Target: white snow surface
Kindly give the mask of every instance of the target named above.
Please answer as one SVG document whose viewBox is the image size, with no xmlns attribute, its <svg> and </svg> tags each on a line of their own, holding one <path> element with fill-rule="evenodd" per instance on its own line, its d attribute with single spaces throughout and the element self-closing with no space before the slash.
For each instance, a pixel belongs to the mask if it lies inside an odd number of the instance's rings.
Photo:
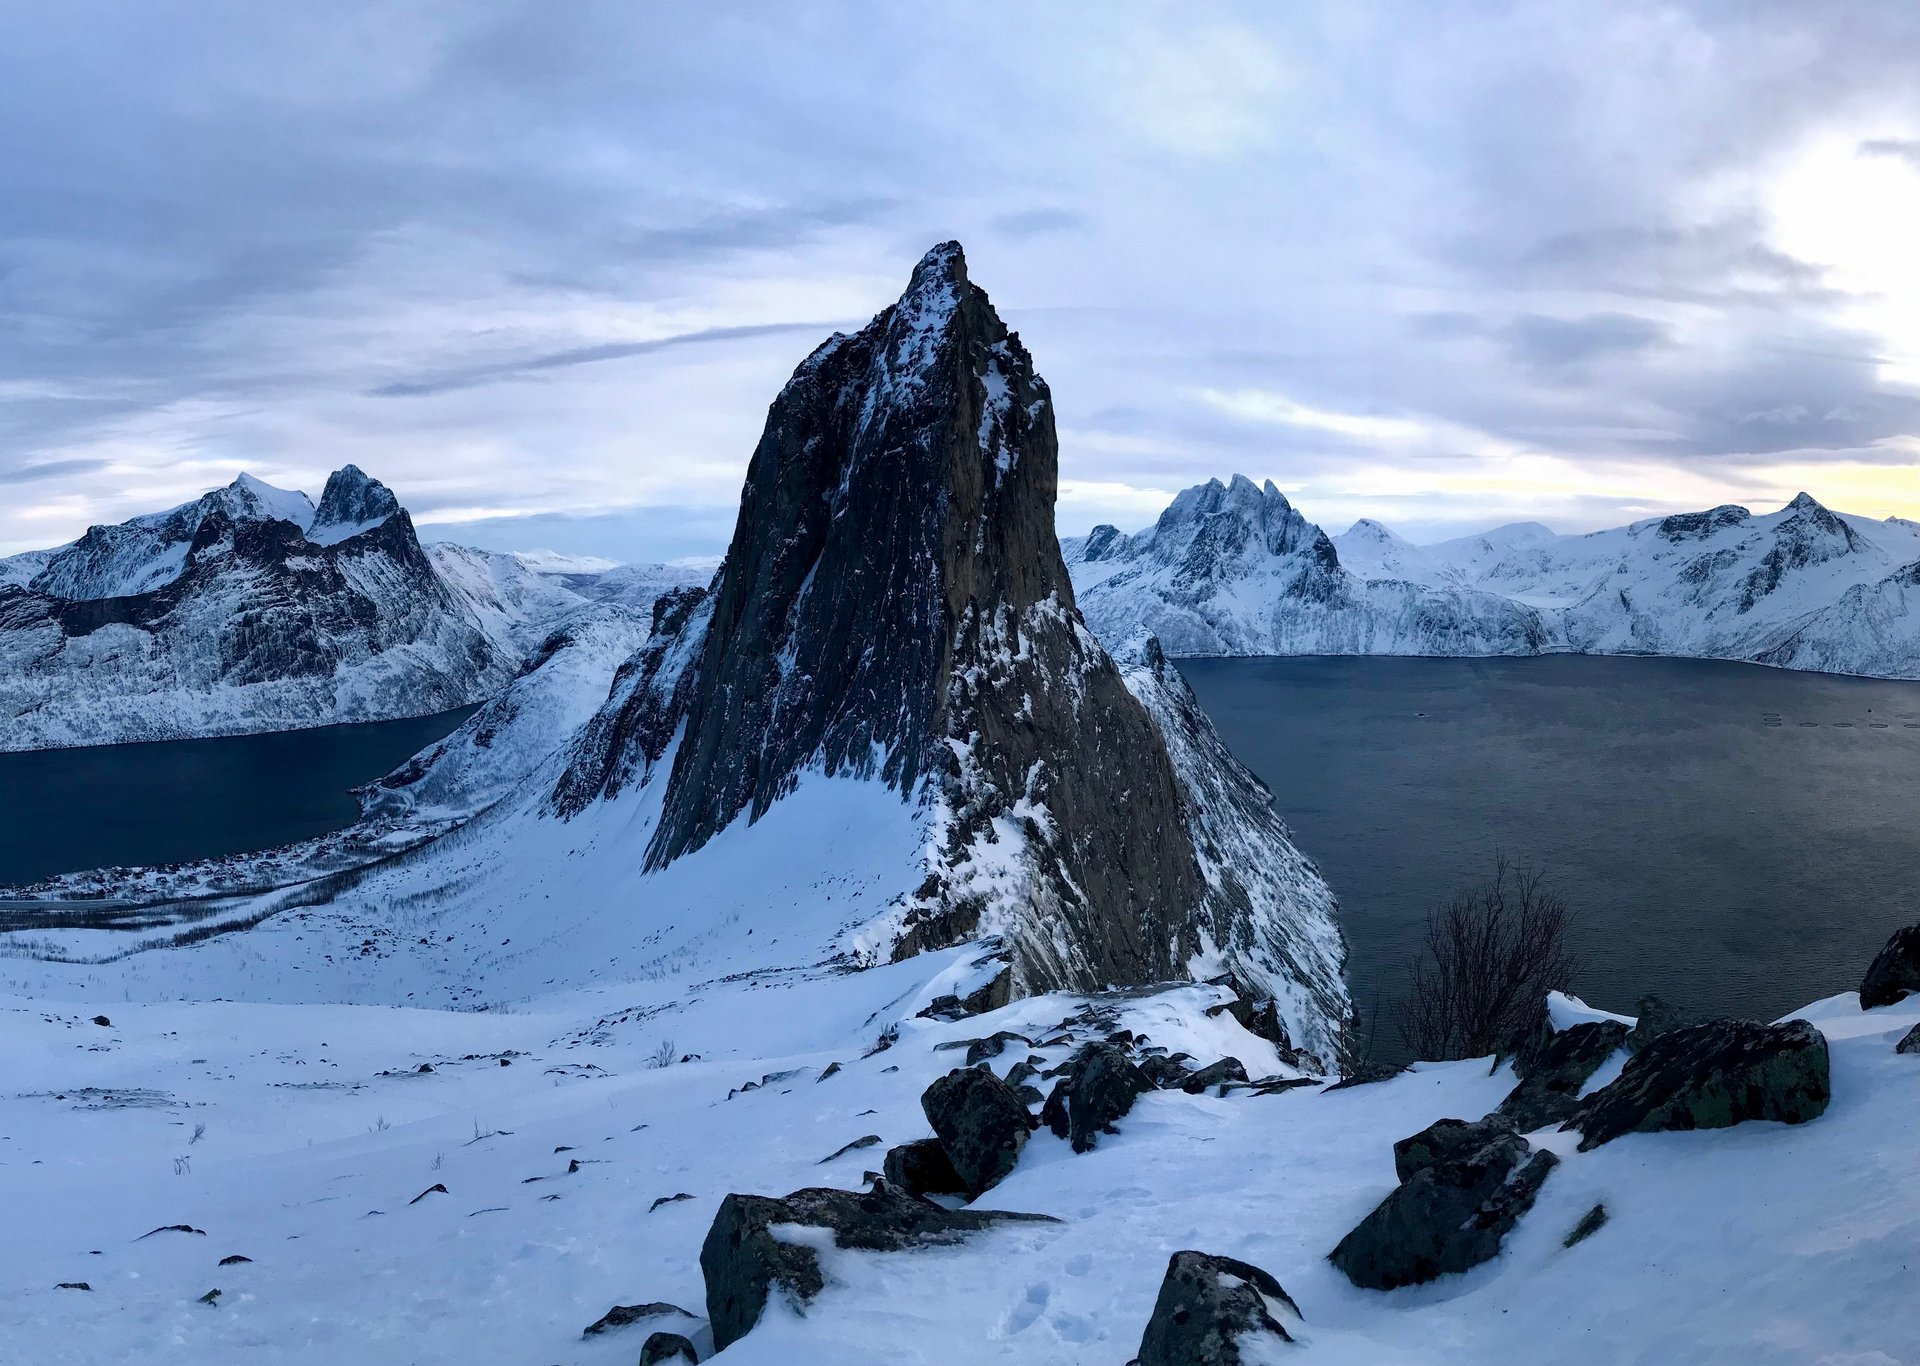
<svg viewBox="0 0 1920 1366">
<path fill-rule="evenodd" d="M 1560 652 L 1672 655 L 1746 660 L 1788 667 L 1899 678 L 1920 678 L 1920 527 L 1901 519 L 1876 520 L 1833 513 L 1804 493 L 1774 513 L 1755 515 L 1732 505 L 1579 536 L 1559 536 L 1538 523 L 1520 523 L 1431 545 L 1415 545 L 1368 518 L 1327 539 L 1273 488 L 1238 477 L 1185 490 L 1153 528 L 1125 537 L 1108 528 L 1063 543 L 1082 612 L 1104 640 L 1118 640 L 1145 626 L 1175 655 L 1399 654 L 1476 655 Z"/>
<path fill-rule="evenodd" d="M 969 971 L 976 951 L 958 948 L 855 974 L 772 965 L 733 937 L 736 953 L 692 953 L 643 978 L 627 962 L 588 988 L 481 1013 L 359 1005 L 262 1003 L 294 980 L 273 955 L 227 961 L 229 1001 L 129 1003 L 113 974 L 59 988 L 16 962 L 0 1002 L 0 1046 L 10 1083 L 0 1095 L 0 1191 L 10 1222 L 0 1246 L 0 1337 L 7 1359 L 47 1366 L 120 1360 L 167 1365 L 508 1362 L 629 1365 L 652 1329 L 705 1330 L 680 1318 L 582 1337 L 611 1305 L 666 1301 L 705 1316 L 698 1250 L 723 1195 L 858 1185 L 883 1148 L 822 1160 L 864 1133 L 892 1144 L 927 1135 L 919 1093 L 959 1059 L 934 1045 L 1009 1029 L 1042 1040 L 1085 1002 L 1047 995 L 953 1024 L 915 1017 Z M 758 1325 L 718 1359 L 745 1364 L 1120 1363 L 1136 1350 L 1170 1253 L 1190 1247 L 1248 1260 L 1273 1274 L 1301 1308 L 1297 1346 L 1274 1358 L 1349 1366 L 1505 1362 L 1894 1366 L 1920 1359 L 1920 1320 L 1910 1310 L 1920 1235 L 1917 1060 L 1892 1046 L 1920 1017 L 1920 997 L 1864 1014 L 1850 993 L 1802 1011 L 1830 1040 L 1833 1102 L 1813 1123 L 1627 1136 L 1586 1154 L 1551 1129 L 1531 1136 L 1562 1159 L 1494 1262 L 1425 1286 L 1381 1294 L 1351 1287 L 1324 1257 L 1394 1185 L 1392 1142 L 1444 1116 L 1479 1116 L 1513 1085 L 1482 1060 L 1431 1066 L 1345 1092 L 1298 1089 L 1271 1096 L 1150 1093 L 1084 1156 L 1041 1128 L 982 1206 L 1052 1214 L 1059 1223 L 1009 1226 L 948 1246 L 887 1254 L 827 1249 L 827 1289 L 802 1311 L 776 1296 Z M 1224 993 L 1187 985 L 1109 1001 L 1115 1023 L 1200 1060 L 1236 1055 L 1254 1076 L 1286 1073 L 1266 1044 L 1204 1010 Z M 370 960 L 310 961 L 309 989 L 386 977 L 386 940 Z M 832 920 L 817 893 L 808 907 L 734 905 L 764 933 Z M 442 909 L 400 904 L 387 915 L 396 938 L 445 929 Z M 1561 1239 L 1596 1201 L 1608 1205 L 1608 1225 L 1570 1250 Z M 491 947 L 541 930 L 519 919 L 466 931 Z M 578 911 L 555 896 L 549 931 L 583 930 Z M 888 1051 L 861 1056 L 893 1025 L 899 1039 Z M 1028 1051 L 1016 1046 L 989 1065 L 1002 1073 Z M 449 952 L 484 954 L 466 935 Z"/>
<path fill-rule="evenodd" d="M 510 552 L 516 560 L 536 572 L 548 574 L 599 574 L 617 567 L 619 562 L 602 557 L 561 553 L 550 549 L 534 549 Z"/>
</svg>

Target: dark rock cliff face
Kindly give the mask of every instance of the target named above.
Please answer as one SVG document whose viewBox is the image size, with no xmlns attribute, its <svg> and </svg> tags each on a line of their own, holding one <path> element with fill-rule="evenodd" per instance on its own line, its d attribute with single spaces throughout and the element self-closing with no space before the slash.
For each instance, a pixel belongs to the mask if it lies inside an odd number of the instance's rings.
<svg viewBox="0 0 1920 1366">
<path fill-rule="evenodd" d="M 342 533 L 357 531 L 402 512 L 398 501 L 386 486 L 368 476 L 356 466 L 349 464 L 332 473 L 329 477 L 308 532 L 310 539 L 329 542 L 343 538 Z"/>
<path fill-rule="evenodd" d="M 562 815 L 647 775 L 678 738 L 646 864 L 655 869 L 696 850 L 735 819 L 757 820 L 809 770 L 882 781 L 929 805 L 933 848 L 924 884 L 902 905 L 896 940 L 903 953 L 990 931 L 1006 936 L 1023 991 L 1183 978 L 1200 942 L 1201 908 L 1211 891 L 1189 828 L 1184 791 L 1159 728 L 1080 618 L 1053 528 L 1058 453 L 1050 397 L 1027 352 L 968 275 L 959 245 L 947 243 L 921 260 L 903 297 L 856 334 L 834 336 L 804 362 L 775 401 L 749 468 L 734 538 L 709 599 L 629 666 L 553 794 Z"/>
</svg>

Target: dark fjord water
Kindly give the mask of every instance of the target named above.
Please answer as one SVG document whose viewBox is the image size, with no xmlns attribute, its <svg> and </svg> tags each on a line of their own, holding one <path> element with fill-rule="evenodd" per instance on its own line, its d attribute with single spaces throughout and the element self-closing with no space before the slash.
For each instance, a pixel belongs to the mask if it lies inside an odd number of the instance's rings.
<svg viewBox="0 0 1920 1366">
<path fill-rule="evenodd" d="M 315 836 L 351 824 L 359 812 L 349 789 L 381 777 L 421 748 L 448 734 L 476 709 L 470 707 L 423 717 L 247 736 L 0 754 L 0 885 L 24 883 L 55 873 L 118 865 L 135 866 L 246 852 Z"/>
<path fill-rule="evenodd" d="M 1920 684 L 1862 680 L 1707 661 L 1553 656 L 1506 660 L 1347 658 L 1185 660 L 1179 665 L 1230 747 L 1276 792 L 1276 805 L 1339 896 L 1355 995 L 1366 1011 L 1401 995 L 1430 905 L 1487 873 L 1498 850 L 1544 867 L 1578 916 L 1574 943 L 1584 962 L 1575 989 L 1593 1004 L 1626 1011 L 1649 990 L 1694 1013 L 1773 1017 L 1857 984 L 1867 964 L 1895 928 L 1920 919 Z M 1392 1059 L 1401 1054 L 1390 1018 L 1382 1018 L 1374 1051 Z"/>
</svg>

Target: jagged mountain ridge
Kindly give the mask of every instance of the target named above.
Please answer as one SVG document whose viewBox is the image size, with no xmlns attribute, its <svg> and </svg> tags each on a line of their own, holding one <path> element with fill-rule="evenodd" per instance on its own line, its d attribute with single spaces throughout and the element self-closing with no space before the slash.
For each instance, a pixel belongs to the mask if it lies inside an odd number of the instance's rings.
<svg viewBox="0 0 1920 1366">
<path fill-rule="evenodd" d="M 1123 641 L 1140 629 L 1152 632 L 1172 655 L 1351 654 L 1529 654 L 1546 647 L 1549 635 L 1538 611 L 1465 586 L 1416 584 L 1394 579 L 1366 580 L 1344 569 L 1334 542 L 1298 512 L 1269 480 L 1263 487 L 1237 475 L 1228 485 L 1215 481 L 1183 491 L 1150 529 L 1129 537 L 1108 526 L 1064 544 L 1087 623 L 1107 642 Z"/>
<path fill-rule="evenodd" d="M 1108 526 L 1064 543 L 1088 621 L 1104 639 L 1117 640 L 1144 626 L 1175 655 L 1348 654 L 1480 655 L 1566 652 L 1712 657 L 1885 677 L 1920 677 L 1920 535 L 1911 523 L 1844 517 L 1802 493 L 1777 513 L 1756 516 L 1732 505 L 1579 536 L 1561 536 L 1534 522 L 1429 545 L 1414 545 L 1369 518 L 1331 539 L 1298 514 L 1270 482 L 1262 489 L 1238 475 L 1229 485 L 1213 481 L 1181 493 L 1154 527 L 1130 537 Z"/>
<path fill-rule="evenodd" d="M 319 503 L 245 475 L 187 505 L 113 526 L 96 526 L 70 545 L 0 562 L 0 750 L 243 733 L 423 714 L 481 701 L 514 677 L 523 655 L 583 600 L 500 555 L 420 543 L 409 516 L 386 487 L 349 464 L 330 476 Z"/>
<path fill-rule="evenodd" d="M 1331 898 L 1315 871 L 1293 851 L 1251 775 L 1214 771 L 1225 750 L 1183 749 L 1189 772 L 1179 773 L 1162 723 L 1083 624 L 1051 524 L 1058 467 L 1051 398 L 1024 348 L 969 278 L 957 243 L 924 257 L 902 298 L 855 335 L 836 335 L 805 360 L 773 405 L 747 477 L 733 543 L 709 593 L 683 595 L 663 614 L 649 647 L 627 665 L 554 789 L 553 809 L 571 818 L 635 785 L 659 793 L 644 863 L 657 872 L 697 853 L 723 829 L 760 820 L 811 773 L 883 784 L 921 811 L 924 879 L 863 934 L 877 952 L 899 954 L 985 934 L 1005 939 L 1020 991 L 1151 981 L 1217 970 L 1288 1001 L 1292 1020 L 1320 1043 L 1345 1008 Z M 1232 824 L 1222 795 L 1231 792 L 1268 811 L 1252 837 L 1280 873 L 1248 880 L 1227 859 L 1204 860 L 1194 835 L 1206 810 Z M 1149 668 L 1138 678 L 1196 734 L 1212 734 L 1190 697 Z"/>
</svg>

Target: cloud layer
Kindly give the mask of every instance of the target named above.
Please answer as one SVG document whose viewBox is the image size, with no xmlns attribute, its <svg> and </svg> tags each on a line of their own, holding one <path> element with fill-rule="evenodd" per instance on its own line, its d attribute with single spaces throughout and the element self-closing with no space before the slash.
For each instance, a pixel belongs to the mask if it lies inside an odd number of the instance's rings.
<svg viewBox="0 0 1920 1366">
<path fill-rule="evenodd" d="M 1920 8 L 1902 2 L 1148 7 L 807 5 L 753 10 L 615 4 L 111 5 L 80 1 L 13 12 L 0 79 L 0 551 L 58 543 L 99 522 L 183 500 L 242 469 L 308 489 L 349 459 L 390 482 L 422 519 L 502 544 L 552 529 L 626 559 L 697 552 L 709 526 L 721 540 L 768 400 L 818 338 L 885 305 L 925 246 L 954 235 L 1053 385 L 1062 427 L 1062 528 L 1144 521 L 1172 489 L 1235 470 L 1275 480 L 1322 522 L 1364 515 L 1434 533 L 1530 515 L 1572 530 L 1727 499 L 1765 504 L 1805 487 L 1849 511 L 1920 516 Z"/>
</svg>

